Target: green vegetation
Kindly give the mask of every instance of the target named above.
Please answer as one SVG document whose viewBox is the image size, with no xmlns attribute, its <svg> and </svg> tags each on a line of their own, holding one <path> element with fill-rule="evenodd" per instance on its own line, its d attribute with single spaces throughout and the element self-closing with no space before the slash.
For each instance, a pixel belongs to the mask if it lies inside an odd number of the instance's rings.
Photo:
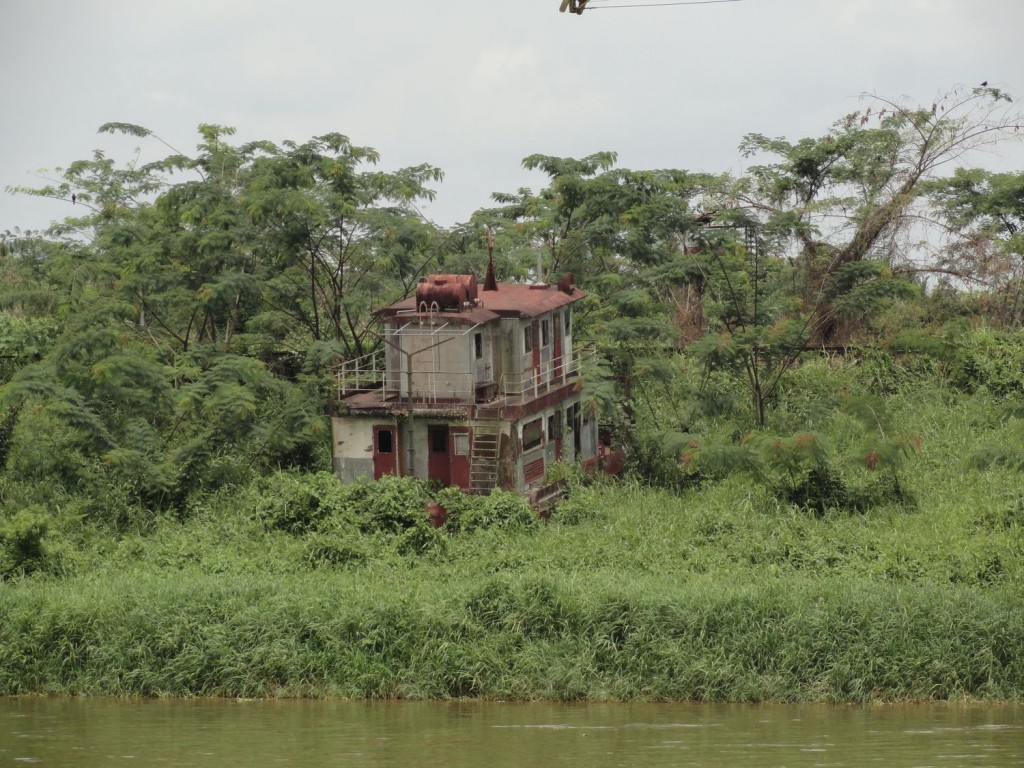
<svg viewBox="0 0 1024 768">
<path fill-rule="evenodd" d="M 610 151 L 577 160 L 532 154 L 523 163 L 548 175 L 546 188 L 494 196 L 497 205 L 446 231 L 423 220 L 415 208 L 441 173 L 430 165 L 377 173 L 377 153 L 336 133 L 296 143 L 230 145 L 231 129 L 201 125 L 198 151 L 120 169 L 100 152 L 59 172 L 52 187 L 24 191 L 73 203 L 75 214 L 44 233 L 5 233 L 0 240 L 0 692 L 148 695 L 557 698 L 832 701 L 980 698 L 1024 701 L 1024 481 L 1024 346 L 1020 225 L 1022 175 L 969 169 L 944 178 L 936 171 L 950 159 L 1004 137 L 1017 122 L 998 89 L 951 93 L 940 112 L 883 101 L 838 121 L 826 137 L 789 142 L 751 134 L 742 149 L 775 158 L 739 178 L 675 170 L 619 170 Z M 550 469 L 570 491 L 545 522 L 513 493 L 474 498 L 403 477 L 342 486 L 327 469 L 332 366 L 375 349 L 371 309 L 406 295 L 423 273 L 481 270 L 490 243 L 502 279 L 526 279 L 571 271 L 589 294 L 574 317 L 574 343 L 595 349 L 585 400 L 627 453 L 627 470 L 618 480 L 586 478 L 571 466 Z M 943 221 L 948 242 L 923 268 L 904 250 L 910 222 L 925 212 Z M 445 527 L 428 525 L 427 501 L 445 505 Z M 137 125 L 109 124 L 102 129 L 157 139 Z"/>
<path fill-rule="evenodd" d="M 59 513 L 30 559 L 36 574 L 8 580 L 0 595 L 0 691 L 136 695 L 564 698 L 833 701 L 979 697 L 1016 700 L 1024 696 L 1024 666 L 1015 650 L 1024 642 L 1024 490 L 1018 468 L 977 467 L 974 451 L 1007 433 L 993 395 L 933 387 L 921 379 L 887 400 L 894 424 L 921 437 L 922 447 L 900 471 L 898 495 L 878 472 L 836 459 L 830 466 L 845 488 L 859 488 L 858 505 L 816 507 L 793 503 L 772 483 L 753 483 L 745 471 L 678 491 L 660 490 L 633 480 L 574 481 L 572 493 L 542 524 L 511 494 L 477 500 L 402 479 L 343 487 L 331 475 L 282 472 L 194 500 L 182 513 L 153 519 L 144 529 L 113 536 Z M 854 386 L 867 373 L 855 364 L 832 370 L 821 362 L 804 364 L 786 403 L 796 409 L 811 383 Z M 859 442 L 855 418 L 836 410 L 821 426 L 834 455 Z M 429 528 L 422 501 L 430 495 L 450 504 L 453 514 L 443 529 Z M 5 553 L 20 551 L 8 536 Z"/>
</svg>

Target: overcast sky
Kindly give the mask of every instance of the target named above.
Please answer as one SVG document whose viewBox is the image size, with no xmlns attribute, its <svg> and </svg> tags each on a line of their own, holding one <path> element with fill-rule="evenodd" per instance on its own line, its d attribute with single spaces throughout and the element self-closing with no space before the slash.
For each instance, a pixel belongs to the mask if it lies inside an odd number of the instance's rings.
<svg viewBox="0 0 1024 768">
<path fill-rule="evenodd" d="M 40 184 L 39 169 L 60 167 L 102 148 L 127 162 L 137 146 L 146 162 L 170 153 L 158 142 L 96 134 L 99 125 L 113 120 L 143 125 L 186 153 L 194 149 L 200 122 L 234 126 L 239 139 L 299 140 L 334 131 L 379 151 L 384 170 L 426 162 L 442 168 L 446 177 L 425 214 L 443 226 L 466 220 L 496 192 L 543 186 L 544 177 L 521 170 L 520 160 L 531 153 L 579 157 L 600 150 L 616 150 L 622 167 L 741 172 L 744 162 L 736 148 L 744 133 L 756 132 L 793 139 L 824 134 L 833 121 L 857 108 L 865 92 L 930 104 L 935 95 L 956 85 L 987 82 L 1024 98 L 1023 0 L 756 0 L 662 7 L 600 8 L 666 0 L 596 0 L 582 16 L 558 13 L 559 0 L 292 0 L 286 3 L 267 0 L 0 0 L 0 187 Z M 0 193 L 0 230 L 39 227 L 71 213 L 67 204 Z M 977 162 L 1001 170 L 1024 170 L 1024 154 L 1019 146 Z"/>
</svg>

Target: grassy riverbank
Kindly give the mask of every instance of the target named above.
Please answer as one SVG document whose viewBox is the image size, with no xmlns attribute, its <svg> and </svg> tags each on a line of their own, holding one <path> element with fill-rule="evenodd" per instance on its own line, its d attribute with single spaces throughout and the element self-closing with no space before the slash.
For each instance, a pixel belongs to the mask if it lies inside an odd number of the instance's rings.
<svg viewBox="0 0 1024 768">
<path fill-rule="evenodd" d="M 854 701 L 873 699 L 1021 698 L 1024 663 L 1017 652 L 1024 642 L 1024 617 L 1014 591 L 865 584 L 795 578 L 742 585 L 704 576 L 684 582 L 650 575 L 622 583 L 621 574 L 500 574 L 450 587 L 446 568 L 425 568 L 399 574 L 353 577 L 218 578 L 194 575 L 178 579 L 120 577 L 78 585 L 74 596 L 60 585 L 39 586 L 3 601 L 5 642 L 0 673 L 4 692 L 147 695 L 410 697 L 484 696 L 497 698 Z"/>
<path fill-rule="evenodd" d="M 286 475 L 195 501 L 183 516 L 165 518 L 115 537 L 64 517 L 44 537 L 47 565 L 34 574 L 0 583 L 0 694 L 43 693 L 184 696 L 494 697 L 499 698 L 845 701 L 964 698 L 1024 700 L 1024 485 L 1016 468 L 978 468 L 972 457 L 985 446 L 1009 439 L 990 399 L 916 391 L 889 400 L 901 430 L 920 436 L 923 450 L 902 473 L 902 497 L 855 512 L 833 510 L 818 514 L 780 500 L 769 488 L 738 475 L 674 493 L 626 481 L 579 487 L 548 523 L 537 524 L 508 499 L 457 517 L 448 531 L 403 524 L 395 499 L 415 505 L 415 492 L 399 485 L 338 491 L 332 479 Z"/>
</svg>

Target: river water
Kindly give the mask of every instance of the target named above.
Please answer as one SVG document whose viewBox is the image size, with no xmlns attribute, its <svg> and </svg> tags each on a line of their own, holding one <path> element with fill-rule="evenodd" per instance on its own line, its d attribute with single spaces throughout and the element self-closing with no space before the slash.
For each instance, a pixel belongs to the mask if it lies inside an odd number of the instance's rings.
<svg viewBox="0 0 1024 768">
<path fill-rule="evenodd" d="M 888 705 L 882 706 L 496 703 L 487 702 L 379 703 L 295 700 L 135 700 L 29 697 L 0 699 L 0 766 L 294 766 L 428 766 L 501 768 L 629 766 L 635 768 L 678 766 L 884 766 L 888 768 L 939 766 L 1024 766 L 1024 705 Z"/>
</svg>

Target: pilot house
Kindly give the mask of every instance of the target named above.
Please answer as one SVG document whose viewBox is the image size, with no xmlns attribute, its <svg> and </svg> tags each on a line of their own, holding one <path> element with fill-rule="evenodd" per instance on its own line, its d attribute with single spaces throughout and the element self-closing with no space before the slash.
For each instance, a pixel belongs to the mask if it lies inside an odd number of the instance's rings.
<svg viewBox="0 0 1024 768">
<path fill-rule="evenodd" d="M 490 270 L 482 289 L 473 275 L 435 275 L 421 279 L 414 296 L 379 310 L 382 348 L 372 356 L 343 364 L 337 374 L 339 408 L 332 421 L 334 471 L 345 481 L 394 474 L 428 479 L 472 493 L 486 493 L 496 487 L 523 492 L 535 500 L 543 493 L 547 468 L 555 461 L 591 463 L 598 454 L 597 422 L 581 404 L 580 360 L 573 348 L 573 304 L 587 295 L 567 277 L 556 285 L 496 283 Z"/>
</svg>

